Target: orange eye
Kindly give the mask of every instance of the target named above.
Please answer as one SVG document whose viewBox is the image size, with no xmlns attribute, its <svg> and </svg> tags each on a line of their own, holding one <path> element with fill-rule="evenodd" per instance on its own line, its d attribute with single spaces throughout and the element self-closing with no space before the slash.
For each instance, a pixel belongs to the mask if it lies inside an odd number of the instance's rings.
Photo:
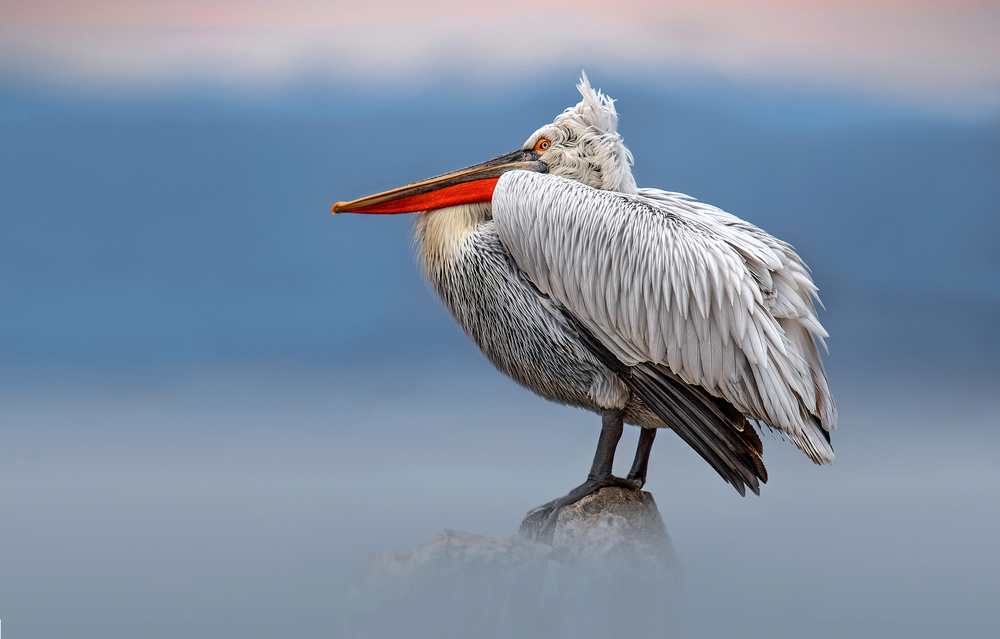
<svg viewBox="0 0 1000 639">
<path fill-rule="evenodd" d="M 551 146 L 551 141 L 545 138 L 541 138 L 535 143 L 534 149 L 538 152 L 542 153 L 548 150 Z"/>
</svg>

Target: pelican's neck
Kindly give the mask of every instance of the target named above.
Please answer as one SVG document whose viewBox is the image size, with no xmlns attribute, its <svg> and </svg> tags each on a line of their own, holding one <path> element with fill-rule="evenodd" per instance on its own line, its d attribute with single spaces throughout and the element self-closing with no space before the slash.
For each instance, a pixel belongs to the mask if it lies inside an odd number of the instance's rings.
<svg viewBox="0 0 1000 639">
<path fill-rule="evenodd" d="M 433 282 L 437 282 L 448 266 L 460 258 L 467 249 L 468 241 L 474 233 L 477 226 L 491 219 L 491 203 L 478 203 L 451 207 L 418 213 L 415 224 L 415 238 L 418 244 L 418 253 L 425 275 Z"/>
</svg>

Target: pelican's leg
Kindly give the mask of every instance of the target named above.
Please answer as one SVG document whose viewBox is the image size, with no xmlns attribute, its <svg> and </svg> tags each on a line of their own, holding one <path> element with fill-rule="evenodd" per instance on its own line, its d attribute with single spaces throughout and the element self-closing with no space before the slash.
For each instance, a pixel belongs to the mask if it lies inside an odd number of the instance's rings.
<svg viewBox="0 0 1000 639">
<path fill-rule="evenodd" d="M 656 433 L 656 428 L 641 428 L 635 458 L 627 480 L 635 483 L 639 489 L 645 484 L 649 456 Z"/>
<path fill-rule="evenodd" d="M 591 470 L 586 481 L 562 497 L 537 508 L 548 513 L 545 523 L 537 534 L 536 541 L 551 543 L 560 508 L 573 503 L 607 486 L 617 486 L 636 489 L 642 487 L 632 477 L 625 479 L 614 477 L 612 471 L 615 452 L 623 431 L 624 419 L 624 410 L 606 410 L 602 415 L 602 429 Z M 645 460 L 648 460 L 648 449 L 651 445 L 652 437 L 650 437 L 642 465 L 643 477 L 645 472 Z M 643 445 L 644 438 L 640 436 L 640 450 Z M 639 462 L 639 453 L 637 452 L 637 465 Z"/>
</svg>

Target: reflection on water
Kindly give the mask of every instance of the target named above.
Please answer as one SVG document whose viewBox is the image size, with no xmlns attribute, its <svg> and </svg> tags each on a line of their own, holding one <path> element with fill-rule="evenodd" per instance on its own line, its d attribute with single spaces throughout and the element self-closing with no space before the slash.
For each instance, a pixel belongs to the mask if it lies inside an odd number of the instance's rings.
<svg viewBox="0 0 1000 639">
<path fill-rule="evenodd" d="M 327 636 L 348 633 L 347 585 L 373 552 L 413 550 L 446 527 L 494 537 L 512 536 L 526 511 L 576 485 L 587 471 L 600 424 L 592 415 L 539 401 L 491 373 L 459 376 L 445 369 L 423 376 L 398 371 L 375 388 L 364 374 L 294 377 L 188 376 L 185 381 L 10 393 L 0 403 L 0 544 L 0 612 L 11 634 L 36 637 Z M 862 392 L 840 394 L 842 427 L 834 436 L 839 462 L 832 468 L 814 467 L 787 442 L 764 438 L 770 480 L 759 498 L 741 499 L 675 437 L 664 434 L 653 451 L 648 488 L 655 496 L 687 574 L 680 593 L 648 584 L 608 583 L 602 597 L 617 610 L 654 609 L 665 615 L 656 623 L 684 636 L 928 636 L 988 634 L 997 621 L 994 598 L 1000 567 L 994 532 L 1000 527 L 1000 437 L 994 427 L 995 406 L 956 402 L 958 392 L 929 394 L 917 390 L 868 405 Z M 454 612 L 457 627 L 476 619 L 475 600 L 490 600 L 490 584 L 446 581 L 426 587 L 426 610 Z M 389 606 L 376 612 L 382 631 L 415 637 L 415 630 L 393 626 L 399 615 Z M 592 621 L 575 628 L 573 636 L 608 636 L 613 630 Z M 520 618 L 495 623 L 496 637 L 527 619 L 523 606 Z M 588 600 L 578 594 L 551 603 L 553 609 Z M 940 397 L 950 397 L 950 410 L 940 408 Z"/>
</svg>

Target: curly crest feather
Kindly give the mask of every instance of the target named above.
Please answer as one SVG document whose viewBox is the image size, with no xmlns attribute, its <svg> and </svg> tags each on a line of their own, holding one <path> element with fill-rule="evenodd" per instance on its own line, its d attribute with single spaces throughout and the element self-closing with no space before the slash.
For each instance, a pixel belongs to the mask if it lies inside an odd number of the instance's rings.
<svg viewBox="0 0 1000 639">
<path fill-rule="evenodd" d="M 563 114 L 556 119 L 556 123 L 565 118 L 575 119 L 589 127 L 596 129 L 605 135 L 619 137 L 617 133 L 618 115 L 614 107 L 614 100 L 600 91 L 592 88 L 585 73 L 582 73 L 580 81 L 577 87 L 582 97 L 582 101 L 575 106 L 566 109 Z"/>
</svg>

